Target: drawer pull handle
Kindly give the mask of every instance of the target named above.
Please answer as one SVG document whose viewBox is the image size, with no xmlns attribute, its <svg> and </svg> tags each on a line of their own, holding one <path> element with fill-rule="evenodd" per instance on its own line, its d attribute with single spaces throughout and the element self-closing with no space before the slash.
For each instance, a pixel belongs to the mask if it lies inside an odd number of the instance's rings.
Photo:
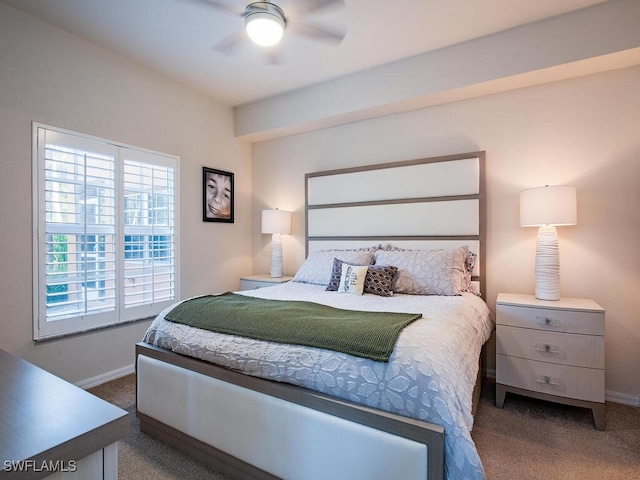
<svg viewBox="0 0 640 480">
<path fill-rule="evenodd" d="M 538 322 L 541 326 L 555 328 L 560 328 L 561 326 L 561 322 L 548 317 L 538 317 Z"/>
<path fill-rule="evenodd" d="M 560 383 L 552 381 L 551 377 L 547 375 L 535 379 L 537 383 L 545 384 L 554 386 L 558 386 L 561 384 Z"/>
<path fill-rule="evenodd" d="M 549 344 L 542 344 L 537 346 L 537 351 L 542 353 L 559 354 L 560 352 L 561 351 Z"/>
</svg>

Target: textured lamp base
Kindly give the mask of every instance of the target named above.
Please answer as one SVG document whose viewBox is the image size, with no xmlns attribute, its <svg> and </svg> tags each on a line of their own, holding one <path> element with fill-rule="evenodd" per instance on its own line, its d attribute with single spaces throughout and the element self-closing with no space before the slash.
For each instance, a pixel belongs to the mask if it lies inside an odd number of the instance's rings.
<svg viewBox="0 0 640 480">
<path fill-rule="evenodd" d="M 283 255 L 281 238 L 281 234 L 273 234 L 272 237 L 271 251 L 270 264 L 270 276 L 276 278 L 283 277 Z"/>
<path fill-rule="evenodd" d="M 535 298 L 542 300 L 547 300 L 556 301 L 560 299 L 559 256 L 559 251 L 557 233 L 555 226 L 543 226 L 539 228 L 537 240 L 535 270 Z"/>
</svg>

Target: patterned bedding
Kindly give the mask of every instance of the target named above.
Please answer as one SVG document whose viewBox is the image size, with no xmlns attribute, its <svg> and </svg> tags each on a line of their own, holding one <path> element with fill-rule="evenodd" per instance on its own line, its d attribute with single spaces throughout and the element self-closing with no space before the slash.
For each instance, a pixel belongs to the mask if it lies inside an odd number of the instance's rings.
<svg viewBox="0 0 640 480">
<path fill-rule="evenodd" d="M 164 315 L 171 307 L 160 314 L 150 326 L 143 339 L 146 343 L 204 360 L 254 376 L 290 383 L 383 410 L 445 426 L 445 476 L 448 480 L 484 479 L 484 471 L 470 434 L 473 423 L 471 411 L 472 394 L 477 374 L 480 349 L 489 337 L 493 328 L 487 305 L 477 296 L 467 293 L 457 296 L 395 295 L 391 297 L 343 294 L 325 291 L 324 286 L 290 282 L 282 285 L 237 293 L 262 298 L 289 300 L 306 300 L 342 308 L 369 311 L 420 312 L 424 315 L 403 330 L 388 363 L 380 362 L 321 349 L 259 341 L 202 330 L 164 320 Z"/>
</svg>

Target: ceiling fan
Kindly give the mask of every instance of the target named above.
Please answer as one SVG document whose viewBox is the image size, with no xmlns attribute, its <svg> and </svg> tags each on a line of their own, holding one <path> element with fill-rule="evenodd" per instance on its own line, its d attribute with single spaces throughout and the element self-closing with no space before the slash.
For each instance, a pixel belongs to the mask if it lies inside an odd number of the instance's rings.
<svg viewBox="0 0 640 480">
<path fill-rule="evenodd" d="M 331 6 L 344 6 L 344 0 L 294 0 L 291 6 L 295 13 L 295 17 L 286 15 L 283 9 L 273 2 L 260 1 L 250 3 L 241 11 L 222 1 L 214 0 L 191 0 L 211 7 L 223 12 L 244 18 L 244 28 L 240 28 L 220 40 L 212 47 L 216 50 L 225 53 L 229 51 L 246 39 L 245 34 L 255 43 L 263 47 L 272 47 L 278 44 L 286 33 L 300 36 L 337 45 L 342 41 L 347 32 L 336 28 L 328 28 L 303 21 L 297 19 Z"/>
</svg>

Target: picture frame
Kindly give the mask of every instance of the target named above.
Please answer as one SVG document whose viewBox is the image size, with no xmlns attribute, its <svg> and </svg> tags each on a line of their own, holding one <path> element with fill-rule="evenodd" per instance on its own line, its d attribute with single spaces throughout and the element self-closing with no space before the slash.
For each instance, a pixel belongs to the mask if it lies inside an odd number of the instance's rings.
<svg viewBox="0 0 640 480">
<path fill-rule="evenodd" d="M 234 173 L 207 167 L 203 167 L 203 221 L 208 222 L 234 223 Z"/>
</svg>

